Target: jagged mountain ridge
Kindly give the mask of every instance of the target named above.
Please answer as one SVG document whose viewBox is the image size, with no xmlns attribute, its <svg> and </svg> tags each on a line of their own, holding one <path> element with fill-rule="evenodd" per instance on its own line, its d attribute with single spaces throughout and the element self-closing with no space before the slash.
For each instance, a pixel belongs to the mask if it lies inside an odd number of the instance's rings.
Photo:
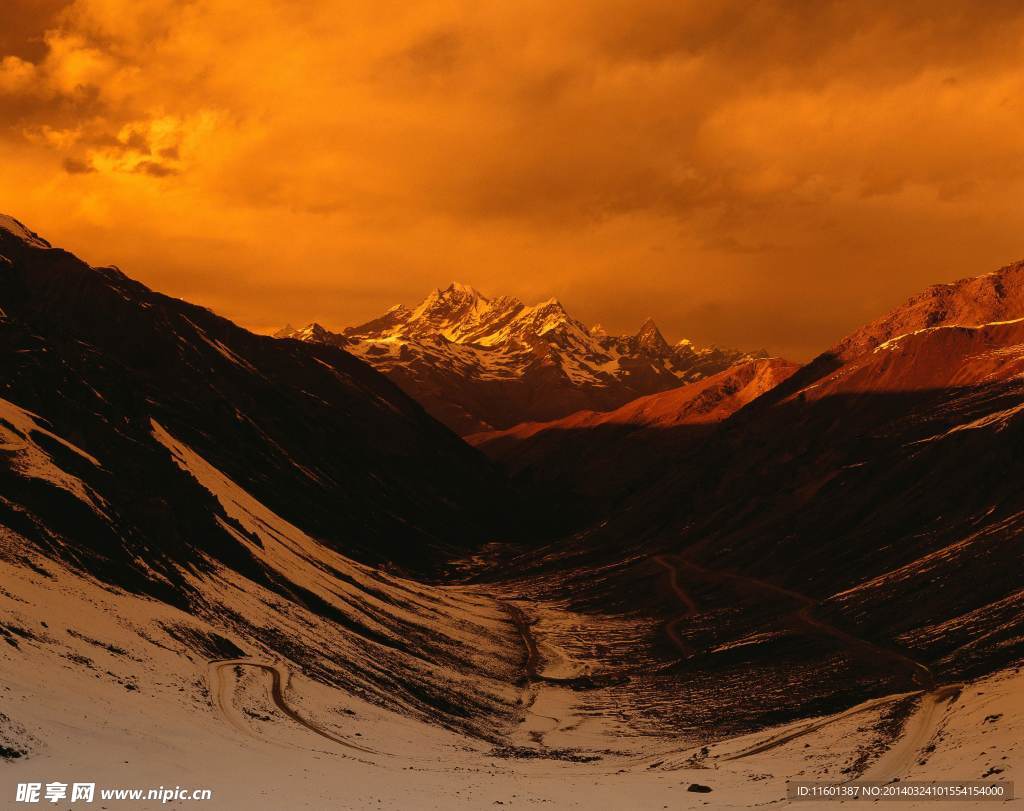
<svg viewBox="0 0 1024 811">
<path fill-rule="evenodd" d="M 1017 318 L 1024 312 L 1024 262 L 1018 262 L 980 276 L 968 277 L 949 283 L 933 285 L 884 316 L 857 330 L 843 340 L 829 352 L 847 362 L 886 342 L 930 328 L 953 325 L 970 326 Z"/>
<path fill-rule="evenodd" d="M 542 423 L 524 423 L 506 430 L 469 435 L 466 440 L 478 447 L 506 439 L 525 440 L 544 432 L 577 430 L 609 425 L 620 425 L 635 429 L 671 428 L 679 425 L 710 423 L 722 420 L 787 378 L 799 365 L 780 358 L 767 358 L 738 363 L 719 373 L 671 390 L 636 399 L 615 410 L 607 412 L 581 411 L 558 420 Z"/>
<path fill-rule="evenodd" d="M 556 298 L 528 306 L 509 296 L 488 298 L 467 284 L 456 283 L 433 291 L 414 309 L 399 304 L 378 318 L 335 334 L 314 323 L 300 330 L 288 326 L 275 336 L 337 345 L 372 364 L 425 406 L 430 413 L 460 434 L 507 428 L 520 422 L 553 420 L 583 409 L 609 411 L 635 398 L 698 380 L 743 360 L 766 356 L 763 352 L 747 354 L 734 350 L 697 347 L 686 339 L 671 347 L 651 318 L 634 335 L 610 336 L 599 327 L 588 329 L 570 315 Z"/>
</svg>

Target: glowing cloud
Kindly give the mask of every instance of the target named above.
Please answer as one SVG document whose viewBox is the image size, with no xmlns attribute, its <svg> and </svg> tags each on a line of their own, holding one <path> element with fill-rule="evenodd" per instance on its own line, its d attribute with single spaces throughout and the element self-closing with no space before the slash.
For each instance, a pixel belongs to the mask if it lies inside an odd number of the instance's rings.
<svg viewBox="0 0 1024 811">
<path fill-rule="evenodd" d="M 116 263 L 153 286 L 200 301 L 256 329 L 315 318 L 337 327 L 366 318 L 455 278 L 529 299 L 558 295 L 580 316 L 626 331 L 652 311 L 669 334 L 806 356 L 928 282 L 986 271 L 1022 255 L 1024 161 L 1018 125 L 1024 115 L 1024 9 L 1011 2 L 839 3 L 521 2 L 517 3 L 413 2 L 338 3 L 327 0 L 85 0 L 15 3 L 0 10 L 0 207 L 93 263 Z"/>
</svg>

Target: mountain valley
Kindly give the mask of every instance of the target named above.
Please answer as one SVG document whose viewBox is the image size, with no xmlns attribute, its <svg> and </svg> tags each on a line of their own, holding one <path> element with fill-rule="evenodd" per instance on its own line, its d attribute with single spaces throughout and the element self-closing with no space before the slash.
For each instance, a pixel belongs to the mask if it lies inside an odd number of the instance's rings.
<svg viewBox="0 0 1024 811">
<path fill-rule="evenodd" d="M 1024 502 L 1016 485 L 1024 439 L 1024 263 L 930 290 L 801 366 L 778 358 L 667 345 L 654 325 L 616 339 L 581 327 L 554 301 L 530 307 L 456 285 L 353 330 L 258 336 L 201 307 L 151 291 L 115 268 L 92 267 L 7 216 L 0 226 L 0 604 L 0 768 L 22 780 L 84 773 L 112 783 L 211 785 L 229 807 L 317 807 L 337 803 L 457 808 L 592 805 L 595 786 L 610 807 L 653 808 L 680 803 L 740 807 L 779 801 L 792 779 L 1012 779 L 1019 772 L 1024 646 Z M 238 760 L 270 777 L 264 785 L 237 769 Z M 552 403 L 530 405 L 545 390 Z"/>
</svg>

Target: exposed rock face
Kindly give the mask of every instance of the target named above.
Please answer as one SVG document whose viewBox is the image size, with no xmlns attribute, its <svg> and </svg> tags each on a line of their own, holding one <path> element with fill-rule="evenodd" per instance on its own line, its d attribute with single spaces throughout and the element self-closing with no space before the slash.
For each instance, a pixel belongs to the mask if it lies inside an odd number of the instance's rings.
<svg viewBox="0 0 1024 811">
<path fill-rule="evenodd" d="M 1018 262 L 988 274 L 962 279 L 952 283 L 935 285 L 911 299 L 904 305 L 849 335 L 830 351 L 845 360 L 853 359 L 883 343 L 898 337 L 933 327 L 949 325 L 971 326 L 1024 316 L 1024 262 Z"/>
</svg>

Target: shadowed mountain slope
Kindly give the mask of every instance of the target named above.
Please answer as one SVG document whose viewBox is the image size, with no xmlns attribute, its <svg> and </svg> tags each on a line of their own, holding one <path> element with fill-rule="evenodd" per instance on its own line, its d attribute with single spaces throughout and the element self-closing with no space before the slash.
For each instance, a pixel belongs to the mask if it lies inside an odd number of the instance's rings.
<svg viewBox="0 0 1024 811">
<path fill-rule="evenodd" d="M 877 724 L 930 732 L 927 720 L 957 697 L 962 682 L 1011 666 L 1024 654 L 1024 586 L 1021 582 L 1024 452 L 1024 312 L 993 292 L 994 309 L 963 305 L 973 323 L 912 327 L 919 316 L 896 313 L 856 351 L 838 350 L 808 372 L 776 360 L 755 361 L 605 414 L 577 414 L 565 430 L 523 430 L 522 442 L 570 441 L 571 473 L 550 450 L 535 475 L 573 479 L 589 512 L 565 514 L 581 529 L 539 549 L 485 541 L 506 539 L 521 507 L 484 456 L 458 439 L 380 374 L 336 345 L 255 336 L 200 308 L 154 293 L 112 268 L 91 268 L 4 217 L 0 231 L 0 542 L 2 676 L 17 704 L 5 707 L 0 746 L 35 756 L 67 729 L 64 701 L 102 693 L 104 713 L 138 738 L 144 723 L 164 747 L 166 725 L 187 720 L 183 741 L 203 740 L 202 760 L 226 740 L 236 756 L 291 740 L 296 758 L 326 755 L 359 764 L 449 778 L 447 758 L 461 752 L 468 772 L 494 775 L 496 759 L 551 759 L 652 771 L 666 766 L 705 771 L 773 749 L 776 736 L 739 743 L 728 738 L 812 715 L 807 734 L 844 719 L 865 698 L 887 713 Z M 843 776 L 860 775 L 887 736 L 870 733 L 867 749 L 839 757 Z M 440 727 L 459 732 L 426 763 L 422 746 Z M 657 331 L 646 329 L 641 344 L 660 352 Z M 753 761 L 748 786 L 764 777 L 762 762 Z M 931 756 L 911 746 L 901 765 Z M 163 748 L 163 766 L 182 752 Z M 803 758 L 784 774 L 805 773 Z M 457 570 L 461 582 L 436 583 Z"/>
<path fill-rule="evenodd" d="M 309 677 L 415 716 L 487 737 L 512 711 L 511 682 L 518 668 L 517 636 L 505 610 L 491 598 L 407 580 L 396 572 L 434 573 L 453 557 L 464 556 L 508 526 L 506 493 L 492 466 L 379 373 L 338 348 L 255 336 L 207 310 L 151 291 L 114 268 L 93 268 L 4 217 L 0 226 L 0 563 L 31 586 L 13 610 L 34 628 L 68 607 L 55 594 L 43 600 L 40 590 L 56 588 L 63 595 L 106 593 L 112 615 L 159 615 L 159 621 L 122 624 L 111 644 L 148 660 L 163 650 L 179 651 L 183 662 L 245 656 L 290 663 Z M 41 632 L 12 645 L 42 644 Z"/>
<path fill-rule="evenodd" d="M 641 611 L 663 620 L 657 635 L 643 643 L 625 642 L 609 655 L 621 661 L 657 641 L 681 657 L 690 688 L 731 706 L 763 684 L 787 685 L 770 693 L 780 712 L 792 692 L 803 706 L 838 707 L 854 697 L 953 683 L 1007 666 L 1024 655 L 1024 498 L 1018 485 L 1024 471 L 1024 319 L 1024 300 L 992 292 L 1016 290 L 1021 264 L 940 290 L 942 317 L 920 313 L 922 296 L 857 334 L 828 355 L 829 368 L 819 360 L 708 430 L 681 451 L 670 428 L 649 445 L 649 477 L 625 499 L 613 502 L 571 541 L 502 565 L 519 569 L 536 594 L 553 593 L 588 611 Z M 599 424 L 574 437 L 594 480 L 616 475 L 620 438 L 603 435 Z M 622 690 L 619 697 L 638 713 L 665 712 L 685 724 L 693 712 Z"/>
<path fill-rule="evenodd" d="M 86 477 L 97 488 L 126 488 L 110 502 L 130 508 L 159 510 L 159 489 L 142 476 L 153 453 L 150 421 L 155 419 L 264 502 L 335 547 L 368 559 L 412 564 L 433 559 L 438 549 L 459 549 L 493 535 L 500 480 L 482 458 L 426 415 L 421 408 L 376 371 L 344 352 L 328 346 L 278 341 L 250 333 L 205 309 L 151 291 L 114 268 L 91 268 L 64 251 L 42 246 L 0 227 L 0 338 L 6 359 L 2 395 L 21 408 L 34 412 L 105 463 Z M 111 476 L 104 468 L 138 465 L 140 476 Z M 173 554 L 174 544 L 159 551 Z"/>
<path fill-rule="evenodd" d="M 714 434 L 714 426 L 791 375 L 799 367 L 785 360 L 772 358 L 742 362 L 701 380 L 660 393 L 639 398 L 609 412 L 582 411 L 551 422 L 522 424 L 506 430 L 469 435 L 466 439 L 501 464 L 522 488 L 541 494 L 538 498 L 557 498 L 560 520 L 585 524 L 673 470 L 688 465 L 687 459 L 704 440 Z"/>
</svg>

